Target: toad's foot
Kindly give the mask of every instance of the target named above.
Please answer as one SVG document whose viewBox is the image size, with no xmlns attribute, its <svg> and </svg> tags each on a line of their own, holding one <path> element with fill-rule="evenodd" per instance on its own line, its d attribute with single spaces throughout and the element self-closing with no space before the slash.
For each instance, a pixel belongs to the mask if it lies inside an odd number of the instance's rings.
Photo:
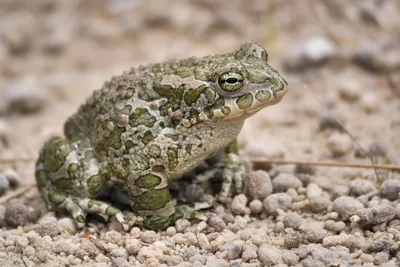
<svg viewBox="0 0 400 267">
<path fill-rule="evenodd" d="M 190 206 L 186 205 L 179 205 L 175 206 L 172 200 L 168 187 L 168 178 L 165 174 L 156 172 L 150 172 L 137 177 L 133 175 L 128 191 L 129 198 L 133 202 L 131 203 L 133 211 L 144 218 L 144 226 L 149 229 L 158 230 L 158 229 L 162 230 L 174 224 L 177 219 L 184 218 L 197 218 L 202 220 L 207 219 L 198 211 L 213 206 L 207 203 L 197 203 Z"/>
<path fill-rule="evenodd" d="M 85 226 L 86 218 L 86 213 L 91 213 L 99 215 L 107 221 L 110 216 L 115 216 L 118 221 L 122 226 L 125 231 L 128 231 L 130 227 L 126 218 L 119 209 L 107 203 L 100 201 L 87 198 L 79 198 L 72 196 L 67 196 L 59 193 L 53 192 L 49 192 L 54 196 L 51 198 L 65 199 L 57 206 L 60 208 L 65 208 L 71 215 L 73 217 L 79 228 L 83 228 Z"/>
<path fill-rule="evenodd" d="M 206 160 L 212 165 L 208 170 L 201 174 L 197 176 L 196 181 L 197 182 L 203 183 L 214 177 L 222 176 L 222 185 L 221 190 L 219 194 L 219 200 L 225 200 L 233 190 L 237 194 L 241 193 L 243 190 L 244 172 L 238 153 L 237 144 L 236 140 L 231 143 L 224 149 L 220 151 L 213 156 Z M 235 190 L 232 189 L 233 185 Z"/>
<path fill-rule="evenodd" d="M 195 219 L 203 221 L 207 221 L 208 219 L 202 211 L 206 209 L 210 208 L 214 205 L 206 202 L 196 202 L 190 205 L 179 205 L 175 206 L 175 211 L 171 216 L 165 217 L 157 215 L 153 215 L 145 217 L 144 224 L 146 228 L 154 230 L 165 229 L 169 226 L 173 225 L 178 219 Z"/>
</svg>

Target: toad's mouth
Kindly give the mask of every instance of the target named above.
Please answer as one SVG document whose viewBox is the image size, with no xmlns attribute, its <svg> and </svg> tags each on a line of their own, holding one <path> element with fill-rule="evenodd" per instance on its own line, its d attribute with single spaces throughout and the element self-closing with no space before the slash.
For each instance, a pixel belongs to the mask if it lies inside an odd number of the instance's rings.
<svg viewBox="0 0 400 267">
<path fill-rule="evenodd" d="M 255 99 L 252 104 L 248 107 L 244 109 L 239 108 L 234 102 L 224 104 L 230 108 L 229 114 L 224 113 L 222 109 L 214 109 L 214 118 L 219 119 L 226 121 L 239 121 L 244 120 L 252 116 L 256 113 L 265 108 L 276 104 L 280 102 L 287 91 L 287 87 L 285 89 L 274 95 L 269 99 L 264 101 L 260 101 Z"/>
</svg>

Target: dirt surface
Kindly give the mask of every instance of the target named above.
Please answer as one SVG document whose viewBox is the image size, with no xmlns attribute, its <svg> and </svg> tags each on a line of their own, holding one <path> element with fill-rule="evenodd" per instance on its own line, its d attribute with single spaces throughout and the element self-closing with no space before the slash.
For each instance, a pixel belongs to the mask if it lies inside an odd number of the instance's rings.
<svg viewBox="0 0 400 267">
<path fill-rule="evenodd" d="M 0 266 L 283 266 L 400 266 L 400 174 L 392 171 L 379 171 L 377 175 L 372 169 L 337 168 L 260 164 L 248 164 L 250 174 L 246 179 L 246 194 L 239 195 L 207 212 L 208 222 L 180 220 L 165 231 L 155 232 L 136 227 L 127 233 L 121 232 L 115 221 L 107 224 L 95 221 L 85 230 L 79 231 L 67 215 L 48 212 L 36 189 L 27 187 L 34 184 L 34 162 L 15 161 L 8 164 L 1 159 L 22 158 L 35 158 L 46 139 L 54 135 L 61 135 L 64 121 L 105 81 L 127 69 L 151 62 L 228 52 L 253 39 L 268 50 L 270 62 L 290 84 L 289 92 L 278 105 L 266 108 L 248 120 L 239 138 L 243 157 L 267 157 L 278 159 L 322 161 L 371 164 L 368 155 L 379 164 L 400 164 L 400 2 L 396 0 L 329 1 L 325 0 L 284 1 L 278 0 L 223 1 L 207 0 L 180 1 L 174 0 L 89 0 L 39 1 L 1 0 L 0 6 L 0 228 Z M 127 210 L 127 215 L 140 225 L 140 220 Z M 339 126 L 332 116 L 351 134 L 352 138 Z M 25 192 L 11 199 L 19 189 Z"/>
</svg>

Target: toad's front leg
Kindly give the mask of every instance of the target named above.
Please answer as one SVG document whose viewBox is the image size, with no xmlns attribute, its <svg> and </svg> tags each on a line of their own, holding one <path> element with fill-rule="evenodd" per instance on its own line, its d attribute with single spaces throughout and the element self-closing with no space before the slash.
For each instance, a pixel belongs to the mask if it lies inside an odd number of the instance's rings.
<svg viewBox="0 0 400 267">
<path fill-rule="evenodd" d="M 206 162 L 210 164 L 210 169 L 201 174 L 197 176 L 196 181 L 202 183 L 207 181 L 213 177 L 222 177 L 222 184 L 221 191 L 219 194 L 219 198 L 222 200 L 226 198 L 233 191 L 237 194 L 242 193 L 244 184 L 244 169 L 240 160 L 238 151 L 237 138 L 224 148 L 220 150 L 215 154 L 207 159 Z"/>
<path fill-rule="evenodd" d="M 150 172 L 137 177 L 133 183 L 128 186 L 129 197 L 132 202 L 132 208 L 134 212 L 144 218 L 144 227 L 155 230 L 160 229 L 165 229 L 174 224 L 177 219 L 184 218 L 190 219 L 195 218 L 203 220 L 207 219 L 199 210 L 209 208 L 211 205 L 207 203 L 196 203 L 190 206 L 186 205 L 174 205 L 168 187 L 166 173 Z"/>
</svg>

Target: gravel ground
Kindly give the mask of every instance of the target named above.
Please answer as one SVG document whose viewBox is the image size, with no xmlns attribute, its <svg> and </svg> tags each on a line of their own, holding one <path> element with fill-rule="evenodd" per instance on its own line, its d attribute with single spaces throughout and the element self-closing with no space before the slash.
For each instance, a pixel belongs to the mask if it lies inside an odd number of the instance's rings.
<svg viewBox="0 0 400 267">
<path fill-rule="evenodd" d="M 13 162 L 0 162 L 0 266 L 283 266 L 371 266 L 394 267 L 400 265 L 400 172 L 365 169 L 277 165 L 251 162 L 245 158 L 266 157 L 277 159 L 325 161 L 370 164 L 369 157 L 379 164 L 400 164 L 400 22 L 399 18 L 400 5 L 397 0 L 376 1 L 372 0 L 336 1 L 312 0 L 307 1 L 273 0 L 188 1 L 92 0 L 39 1 L 1 0 L 0 8 L 0 159 L 17 158 Z M 208 222 L 179 220 L 165 231 L 155 232 L 141 228 L 141 218 L 128 211 L 123 211 L 135 226 L 126 234 L 114 219 L 107 224 L 94 217 L 87 228 L 79 231 L 72 219 L 65 214 L 49 213 L 34 186 L 34 163 L 22 161 L 18 158 L 35 158 L 44 141 L 52 135 L 61 134 L 64 121 L 92 92 L 113 75 L 133 66 L 170 59 L 211 54 L 229 51 L 250 40 L 256 40 L 268 50 L 271 63 L 289 82 L 290 90 L 280 104 L 266 109 L 249 119 L 239 138 L 241 151 L 248 170 L 245 182 L 245 193 L 235 196 L 205 212 Z M 211 188 L 179 182 L 173 186 L 179 191 L 177 199 L 214 198 Z"/>
</svg>

